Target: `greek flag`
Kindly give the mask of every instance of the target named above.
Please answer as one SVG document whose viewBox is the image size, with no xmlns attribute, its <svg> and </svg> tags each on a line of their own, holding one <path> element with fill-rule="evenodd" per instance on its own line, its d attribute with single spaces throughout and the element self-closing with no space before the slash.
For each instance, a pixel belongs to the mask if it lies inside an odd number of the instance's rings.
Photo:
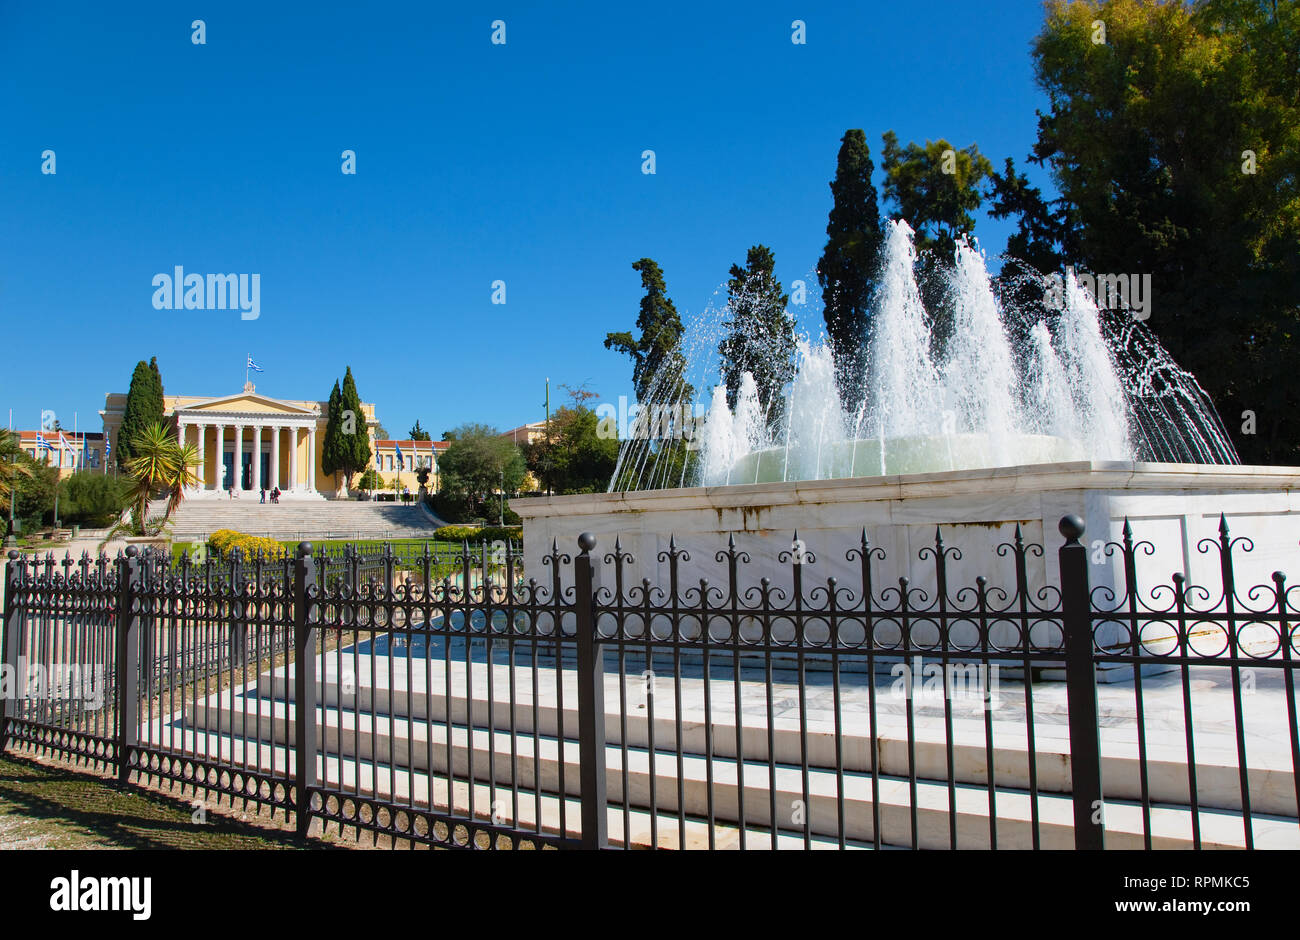
<svg viewBox="0 0 1300 940">
<path fill-rule="evenodd" d="M 247 358 L 246 368 L 256 372 L 262 372 L 265 371 L 255 364 L 250 354 Z"/>
<path fill-rule="evenodd" d="M 37 446 L 45 450 L 52 451 L 53 449 L 51 445 L 42 434 L 38 430 L 36 437 Z"/>
<path fill-rule="evenodd" d="M 104 434 L 104 457 L 106 461 L 111 454 L 111 436 L 107 433 Z"/>
<path fill-rule="evenodd" d="M 63 464 L 63 455 L 64 451 L 70 452 L 71 460 L 70 464 L 74 469 L 76 466 L 76 453 L 72 446 L 65 437 L 62 432 L 59 433 L 60 453 L 60 463 Z"/>
<path fill-rule="evenodd" d="M 398 470 L 403 470 L 405 466 L 404 456 L 399 444 L 394 446 L 396 446 L 397 466 Z"/>
</svg>

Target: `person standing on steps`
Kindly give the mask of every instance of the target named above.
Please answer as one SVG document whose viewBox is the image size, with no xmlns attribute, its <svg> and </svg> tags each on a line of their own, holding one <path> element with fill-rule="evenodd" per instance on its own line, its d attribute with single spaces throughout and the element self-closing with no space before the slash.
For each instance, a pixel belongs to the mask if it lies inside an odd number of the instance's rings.
<svg viewBox="0 0 1300 940">
<path fill-rule="evenodd" d="M 265 504 L 267 500 L 267 491 L 264 486 L 260 491 L 260 503 Z"/>
</svg>

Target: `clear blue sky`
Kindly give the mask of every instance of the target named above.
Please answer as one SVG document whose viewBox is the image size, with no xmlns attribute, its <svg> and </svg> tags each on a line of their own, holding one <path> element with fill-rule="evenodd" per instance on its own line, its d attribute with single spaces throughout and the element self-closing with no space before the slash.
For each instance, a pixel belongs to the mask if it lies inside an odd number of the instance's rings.
<svg viewBox="0 0 1300 940">
<path fill-rule="evenodd" d="M 772 246 L 783 283 L 810 276 L 821 252 L 838 141 L 846 128 L 862 127 L 878 161 L 881 132 L 893 128 L 903 141 L 945 137 L 959 148 L 975 141 L 997 166 L 1007 154 L 1024 163 L 1045 98 L 1033 83 L 1029 46 L 1043 19 L 1037 2 L 688 3 L 282 4 L 262 3 L 0 3 L 0 319 L 3 325 L 0 420 L 13 408 L 15 427 L 35 427 L 41 408 L 54 409 L 63 425 L 98 431 L 105 391 L 125 391 L 136 360 L 157 356 L 168 392 L 220 395 L 239 390 L 248 352 L 266 370 L 254 380 L 267 395 L 323 399 L 348 364 L 388 430 L 402 438 L 417 417 L 433 434 L 468 420 L 508 427 L 542 417 L 543 383 L 587 383 L 606 400 L 630 393 L 630 363 L 601 345 L 606 331 L 633 328 L 641 291 L 632 260 L 656 258 L 683 318 L 702 309 L 751 244 Z M 260 273 L 261 317 L 243 322 L 236 311 L 154 310 L 152 277 L 178 265 L 193 273 Z M 991 255 L 1003 250 L 1010 225 L 981 219 L 976 230 Z M 507 22 L 506 46 L 490 44 L 491 21 Z M 205 19 L 207 45 L 192 45 L 190 23 Z M 344 149 L 357 152 L 357 175 L 339 172 Z M 795 18 L 807 23 L 807 45 L 789 41 Z M 56 151 L 57 175 L 39 172 L 45 149 Z M 657 175 L 640 172 L 645 148 L 657 153 Z M 507 283 L 507 304 L 490 303 L 495 279 Z"/>
</svg>

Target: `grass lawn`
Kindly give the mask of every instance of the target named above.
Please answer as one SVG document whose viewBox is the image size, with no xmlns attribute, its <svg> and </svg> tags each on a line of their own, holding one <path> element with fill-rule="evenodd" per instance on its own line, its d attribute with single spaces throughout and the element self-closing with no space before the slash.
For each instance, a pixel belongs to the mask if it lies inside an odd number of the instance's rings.
<svg viewBox="0 0 1300 940">
<path fill-rule="evenodd" d="M 0 849 L 102 849 L 173 848 L 196 849 L 283 849 L 324 847 L 320 841 L 300 842 L 292 832 L 270 830 L 264 818 L 259 826 L 206 811 L 206 822 L 194 822 L 195 803 L 133 787 L 121 788 L 113 780 L 6 754 L 0 756 Z"/>
</svg>

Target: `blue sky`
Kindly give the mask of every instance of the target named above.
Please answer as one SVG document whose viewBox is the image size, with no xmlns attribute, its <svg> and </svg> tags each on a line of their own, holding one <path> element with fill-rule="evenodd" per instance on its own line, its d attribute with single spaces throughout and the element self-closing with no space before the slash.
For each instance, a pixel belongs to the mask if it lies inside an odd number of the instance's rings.
<svg viewBox="0 0 1300 940">
<path fill-rule="evenodd" d="M 35 427 L 41 409 L 54 409 L 63 425 L 98 431 L 105 391 L 125 391 L 135 361 L 157 355 L 168 392 L 221 395 L 239 390 L 247 353 L 263 367 L 257 390 L 275 396 L 323 399 L 348 364 L 386 429 L 403 438 L 416 418 L 435 434 L 468 420 L 508 427 L 542 417 L 544 382 L 590 385 L 606 401 L 630 392 L 630 363 L 601 345 L 606 331 L 633 328 L 641 291 L 631 261 L 656 258 L 683 318 L 703 309 L 751 244 L 771 245 L 781 281 L 809 280 L 822 249 L 838 140 L 846 128 L 863 127 L 878 162 L 881 132 L 893 128 L 902 141 L 944 137 L 960 148 L 974 141 L 997 166 L 1007 154 L 1023 164 L 1045 98 L 1033 83 L 1029 44 L 1041 25 L 1042 7 L 1031 0 L 852 4 L 754 0 L 746 3 L 548 4 L 0 3 L 0 321 L 5 329 L 0 408 L 13 408 L 15 427 Z M 155 310 L 151 280 L 178 265 L 193 273 L 259 273 L 262 311 L 255 321 L 228 310 Z M 980 219 L 975 232 L 991 255 L 1002 250 L 1011 225 Z M 807 45 L 790 43 L 792 20 L 806 21 Z M 357 175 L 340 173 L 344 149 L 357 152 Z M 206 45 L 191 43 L 191 20 L 205 20 Z M 495 19 L 506 21 L 506 45 L 489 42 Z M 644 149 L 656 151 L 657 174 L 640 172 Z M 506 305 L 492 305 L 492 281 L 506 281 Z M 45 149 L 55 150 L 57 174 L 40 173 Z"/>
</svg>

